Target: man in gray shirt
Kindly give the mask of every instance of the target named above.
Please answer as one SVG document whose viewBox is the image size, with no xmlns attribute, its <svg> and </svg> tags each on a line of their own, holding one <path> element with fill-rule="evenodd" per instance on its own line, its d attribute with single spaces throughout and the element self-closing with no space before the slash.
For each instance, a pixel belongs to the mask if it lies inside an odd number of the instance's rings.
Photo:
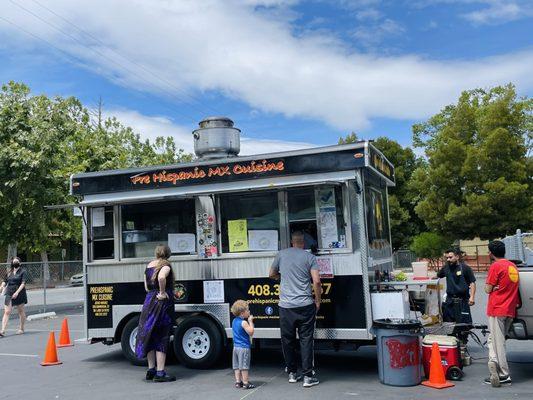
<svg viewBox="0 0 533 400">
<path fill-rule="evenodd" d="M 297 345 L 296 332 L 298 332 L 302 362 L 302 373 L 304 377 L 303 387 L 309 387 L 319 384 L 318 379 L 313 376 L 314 358 L 313 338 L 317 311 L 320 307 L 321 299 L 321 287 L 318 263 L 315 256 L 304 250 L 304 234 L 299 231 L 292 233 L 291 239 L 292 247 L 280 251 L 276 256 L 271 267 L 269 276 L 273 279 L 281 279 L 279 310 L 282 350 L 289 375 L 289 383 L 295 383 L 302 378 L 297 375 L 296 349 Z M 314 288 L 315 296 L 313 300 L 312 284 Z"/>
</svg>

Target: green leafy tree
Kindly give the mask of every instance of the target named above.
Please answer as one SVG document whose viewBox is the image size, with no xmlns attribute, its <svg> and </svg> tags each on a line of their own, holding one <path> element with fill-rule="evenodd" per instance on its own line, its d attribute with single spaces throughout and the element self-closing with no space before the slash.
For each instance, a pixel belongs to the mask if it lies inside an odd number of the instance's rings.
<svg viewBox="0 0 533 400">
<path fill-rule="evenodd" d="M 93 122 L 88 111 L 76 98 L 49 98 L 43 95 L 37 96 L 31 95 L 29 88 L 23 84 L 11 82 L 3 86 L 0 94 L 0 247 L 8 247 L 8 258 L 16 254 L 18 248 L 32 252 L 39 252 L 46 265 L 48 250 L 59 246 L 60 241 L 71 239 L 80 241 L 81 223 L 69 210 L 49 212 L 44 209 L 45 205 L 70 203 L 74 201 L 69 194 L 69 179 L 72 173 L 161 164 L 169 164 L 192 159 L 191 155 L 177 149 L 172 138 L 158 137 L 153 145 L 149 140 L 144 141 L 130 128 L 124 126 L 114 118 Z"/>
<path fill-rule="evenodd" d="M 379 137 L 373 143 L 395 167 L 396 186 L 389 189 L 389 214 L 393 249 L 406 248 L 410 245 L 413 236 L 417 234 L 424 229 L 424 224 L 414 211 L 416 195 L 411 191 L 408 183 L 414 171 L 423 164 L 423 161 L 415 155 L 411 148 L 407 147 L 403 147 L 397 142 L 391 139 L 384 137 Z M 339 144 L 354 143 L 358 141 L 358 137 L 354 132 L 349 135 L 339 139 Z"/>
<path fill-rule="evenodd" d="M 11 83 L 2 87 L 0 98 L 0 244 L 7 245 L 12 249 L 18 246 L 28 251 L 44 253 L 58 238 L 50 233 L 63 228 L 67 239 L 72 233 L 69 223 L 44 210 L 44 206 L 64 199 L 62 167 L 62 145 L 64 138 L 72 134 L 76 127 L 69 115 L 70 111 L 80 106 L 74 99 L 50 99 L 45 96 L 31 96 L 29 88 L 22 84 Z"/>
<path fill-rule="evenodd" d="M 433 232 L 423 232 L 414 237 L 410 249 L 415 253 L 417 257 L 429 260 L 431 266 L 435 266 L 437 261 L 450 244 L 449 239 Z"/>
<path fill-rule="evenodd" d="M 463 92 L 456 104 L 447 106 L 426 122 L 413 126 L 414 144 L 425 149 L 428 163 L 416 170 L 411 183 L 411 188 L 418 193 L 416 211 L 430 229 L 447 236 L 462 239 L 478 237 L 488 239 L 514 233 L 516 229 L 530 230 L 533 226 L 533 164 L 531 156 L 531 145 L 533 100 L 529 98 L 518 98 L 513 85 L 506 85 L 487 90 L 479 89 Z"/>
<path fill-rule="evenodd" d="M 339 144 L 346 144 L 355 143 L 359 140 L 356 133 L 354 132 L 352 132 L 352 133 L 343 138 L 339 138 L 338 143 Z"/>
</svg>

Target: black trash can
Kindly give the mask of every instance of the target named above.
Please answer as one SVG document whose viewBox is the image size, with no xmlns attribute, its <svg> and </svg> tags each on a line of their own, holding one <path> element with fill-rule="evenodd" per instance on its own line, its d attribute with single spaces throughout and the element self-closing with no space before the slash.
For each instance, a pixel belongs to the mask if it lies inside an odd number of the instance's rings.
<svg viewBox="0 0 533 400">
<path fill-rule="evenodd" d="M 376 337 L 379 379 L 384 384 L 394 386 L 412 386 L 420 384 L 422 379 L 421 366 L 421 351 L 420 338 L 422 335 L 422 328 L 421 323 L 417 320 L 395 319 L 380 319 L 374 321 L 373 330 Z"/>
</svg>

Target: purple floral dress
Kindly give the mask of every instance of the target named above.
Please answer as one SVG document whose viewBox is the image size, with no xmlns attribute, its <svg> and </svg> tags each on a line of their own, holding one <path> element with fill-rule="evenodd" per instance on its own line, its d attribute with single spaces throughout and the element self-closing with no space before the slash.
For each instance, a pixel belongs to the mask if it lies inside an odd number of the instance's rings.
<svg viewBox="0 0 533 400">
<path fill-rule="evenodd" d="M 148 352 L 153 350 L 166 353 L 168 347 L 170 332 L 174 322 L 173 282 L 174 282 L 172 270 L 167 277 L 165 290 L 168 295 L 168 299 L 162 300 L 157 300 L 157 294 L 159 290 L 159 285 L 157 279 L 151 280 L 155 268 L 146 268 L 145 273 L 145 277 L 149 291 L 146 296 L 143 306 L 139 322 L 135 350 L 137 358 L 145 358 Z"/>
</svg>

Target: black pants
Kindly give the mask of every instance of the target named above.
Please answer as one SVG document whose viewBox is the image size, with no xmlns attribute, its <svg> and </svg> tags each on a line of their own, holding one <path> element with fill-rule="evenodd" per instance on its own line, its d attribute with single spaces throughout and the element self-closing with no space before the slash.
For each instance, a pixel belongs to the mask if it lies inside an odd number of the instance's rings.
<svg viewBox="0 0 533 400">
<path fill-rule="evenodd" d="M 316 307 L 314 303 L 307 306 L 295 308 L 285 308 L 279 307 L 282 349 L 288 373 L 297 373 L 297 361 L 296 357 L 297 345 L 296 332 L 298 332 L 300 347 L 302 366 L 302 372 L 304 376 L 312 376 L 314 364 L 314 350 L 313 339 L 316 317 Z"/>
<path fill-rule="evenodd" d="M 443 318 L 444 322 L 448 322 L 463 323 L 472 324 L 472 319 L 470 309 L 467 298 L 453 297 L 448 294 L 446 301 L 442 304 Z"/>
</svg>

